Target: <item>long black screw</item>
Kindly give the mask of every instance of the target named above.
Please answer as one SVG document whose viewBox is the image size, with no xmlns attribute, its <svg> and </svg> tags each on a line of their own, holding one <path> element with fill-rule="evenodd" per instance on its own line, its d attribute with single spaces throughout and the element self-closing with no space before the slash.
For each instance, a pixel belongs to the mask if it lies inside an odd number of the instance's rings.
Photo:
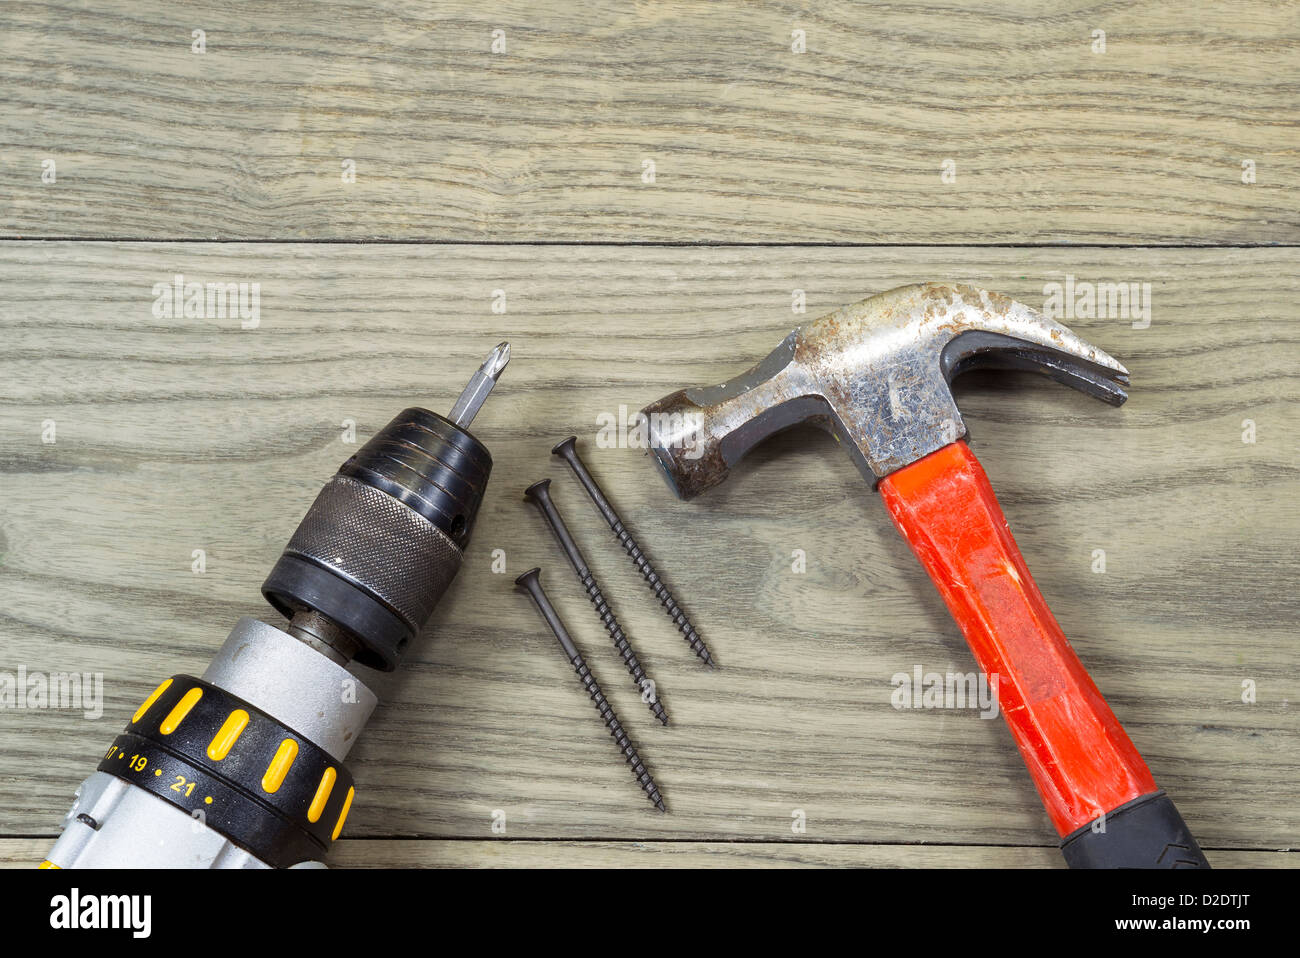
<svg viewBox="0 0 1300 958">
<path fill-rule="evenodd" d="M 591 672 L 541 586 L 539 568 L 534 568 L 519 576 L 515 581 L 517 587 L 528 592 L 556 637 L 605 724 L 642 790 L 660 811 L 667 811 L 660 792 Z"/>
<path fill-rule="evenodd" d="M 550 479 L 544 479 L 528 487 L 524 493 L 526 499 L 536 505 L 550 526 L 579 579 L 580 583 L 611 638 L 638 690 L 654 715 L 665 727 L 669 724 L 668 716 L 658 697 L 656 683 L 649 679 L 594 577 L 581 550 L 572 537 L 550 494 Z"/>
<path fill-rule="evenodd" d="M 715 662 L 707 647 L 685 613 L 678 605 L 640 546 L 624 526 L 619 516 L 581 459 L 576 449 L 576 436 L 570 436 L 556 445 L 551 451 L 567 462 L 605 519 L 623 547 L 694 653 L 707 665 L 715 668 Z"/>
</svg>

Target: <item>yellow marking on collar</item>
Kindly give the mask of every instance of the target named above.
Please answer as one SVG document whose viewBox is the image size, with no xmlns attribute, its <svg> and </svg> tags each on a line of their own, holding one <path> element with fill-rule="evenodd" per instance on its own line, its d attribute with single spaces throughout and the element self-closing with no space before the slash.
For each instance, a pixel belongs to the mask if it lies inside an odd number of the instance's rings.
<svg viewBox="0 0 1300 958">
<path fill-rule="evenodd" d="M 203 693 L 202 688 L 196 686 L 188 691 L 174 707 L 159 726 L 159 732 L 163 735 L 171 735 L 201 698 Z"/>
</svg>

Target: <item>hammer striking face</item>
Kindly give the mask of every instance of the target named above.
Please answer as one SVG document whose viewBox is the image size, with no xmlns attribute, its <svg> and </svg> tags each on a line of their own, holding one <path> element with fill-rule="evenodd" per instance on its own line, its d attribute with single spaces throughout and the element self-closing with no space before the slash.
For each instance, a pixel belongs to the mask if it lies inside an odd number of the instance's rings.
<svg viewBox="0 0 1300 958">
<path fill-rule="evenodd" d="M 899 288 L 845 308 L 789 335 L 768 357 L 744 374 L 721 385 L 679 391 L 645 409 L 653 452 L 676 493 L 687 500 L 721 481 L 750 448 L 773 433 L 798 422 L 813 421 L 834 432 L 879 495 L 901 533 L 936 585 L 986 676 L 997 676 L 998 704 L 1057 832 L 1066 861 L 1074 867 L 1208 867 L 1199 847 L 1070 646 L 1024 562 L 985 474 L 962 437 L 967 433 L 948 385 L 957 373 L 976 366 L 1035 370 L 1114 405 L 1125 402 L 1128 373 L 1116 360 L 1028 307 L 1002 296 L 966 286 L 928 284 Z"/>
<path fill-rule="evenodd" d="M 683 389 L 646 408 L 652 448 L 676 494 L 687 500 L 723 480 L 734 465 L 761 440 L 798 422 L 811 421 L 832 431 L 847 448 L 862 474 L 872 483 L 962 437 L 967 432 L 948 385 L 956 374 L 977 367 L 1037 370 L 1115 406 L 1127 400 L 1128 371 L 1112 357 L 1027 306 L 999 294 L 960 285 L 924 284 L 898 288 L 841 309 L 789 334 L 769 356 L 748 371 L 720 385 Z"/>
</svg>

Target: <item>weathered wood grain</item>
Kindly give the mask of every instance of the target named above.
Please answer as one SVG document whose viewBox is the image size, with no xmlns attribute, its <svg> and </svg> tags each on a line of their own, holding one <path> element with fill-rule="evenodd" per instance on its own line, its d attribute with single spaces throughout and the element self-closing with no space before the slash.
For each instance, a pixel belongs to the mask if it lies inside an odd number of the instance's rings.
<svg viewBox="0 0 1300 958">
<path fill-rule="evenodd" d="M 657 3 L 413 2 L 179 2 L 145 8 L 122 0 L 12 2 L 0 5 L 0 234 L 29 237 L 226 238 L 933 243 L 1295 243 L 1300 236 L 1300 134 L 1294 119 L 1300 80 L 1300 7 L 1292 0 L 1209 5 L 1163 0 L 1095 5 L 1066 0 L 995 4 L 958 0 L 886 4 L 693 2 Z M 794 30 L 805 30 L 807 53 L 791 52 Z M 195 29 L 206 32 L 206 53 L 190 52 Z M 343 183 L 343 161 L 355 161 L 356 183 Z M 505 53 L 491 53 L 495 30 L 505 31 Z M 1255 163 L 1256 182 L 1243 184 L 1243 160 Z M 46 160 L 55 162 L 56 183 L 41 182 Z M 1105 31 L 1105 53 L 1093 52 L 1094 30 Z M 646 159 L 656 164 L 653 185 L 641 179 Z M 946 160 L 955 163 L 955 182 L 940 180 Z"/>
<path fill-rule="evenodd" d="M 1132 369 L 1133 399 L 1118 411 L 1029 374 L 971 374 L 958 393 L 980 455 L 1039 583 L 1085 663 L 1210 854 L 1295 848 L 1300 824 L 1294 544 L 1300 527 L 1300 463 L 1294 429 L 1300 398 L 1296 250 L 742 249 L 37 243 L 0 246 L 0 669 L 103 672 L 105 713 L 0 710 L 0 835 L 52 835 L 74 789 L 127 716 L 162 675 L 200 670 L 239 614 L 272 616 L 257 588 L 317 489 L 353 448 L 340 440 L 346 418 L 362 439 L 410 402 L 445 409 L 489 346 L 509 338 L 515 358 L 475 427 L 497 463 L 466 566 L 402 671 L 373 680 L 385 703 L 353 756 L 359 787 L 349 829 L 352 836 L 490 838 L 493 811 L 505 812 L 507 839 L 728 839 L 1028 845 L 1031 864 L 1054 837 L 1003 725 L 957 711 L 894 710 L 891 677 L 899 671 L 970 671 L 969 653 L 928 581 L 843 453 L 818 432 L 776 438 L 723 486 L 690 505 L 674 501 L 641 450 L 595 448 L 596 415 L 639 406 L 683 385 L 720 381 L 763 355 L 797 322 L 887 287 L 932 277 L 973 281 L 1040 305 L 1045 283 L 1063 277 L 1152 283 L 1150 328 L 1121 319 L 1071 320 L 1069 325 Z M 545 475 L 674 716 L 671 729 L 653 728 L 541 521 L 519 498 L 523 486 Z M 581 435 L 592 467 L 667 575 L 723 665 L 716 674 L 698 667 L 549 447 L 571 431 Z M 661 783 L 672 814 L 656 814 L 636 789 L 533 609 L 509 587 L 514 574 L 542 563 L 554 598 Z M 261 283 L 260 327 L 244 330 L 236 319 L 156 319 L 151 287 L 179 272 L 194 280 Z M 473 851 L 420 844 L 400 853 L 412 861 L 465 860 Z M 861 863 L 917 862 L 901 853 L 811 852 Z M 506 860 L 547 862 L 565 853 L 526 849 Z M 807 290 L 808 316 L 791 315 L 791 289 Z M 969 861 L 1002 864 L 1009 854 L 992 848 Z M 492 291 L 506 290 L 507 313 L 491 313 Z M 507 575 L 491 573 L 494 549 L 505 550 Z M 192 550 L 206 550 L 206 573 L 191 572 Z M 807 573 L 791 572 L 793 550 L 807 552 Z M 807 814 L 807 833 L 791 833 L 793 810 Z M 56 422 L 56 443 L 41 443 L 44 421 Z M 1256 704 L 1241 702 L 1245 681 L 1257 684 Z M 1245 419 L 1255 422 L 1256 442 L 1242 443 Z M 1096 549 L 1106 552 L 1106 573 L 1093 573 Z M 805 856 L 783 843 L 770 856 Z"/>
<path fill-rule="evenodd" d="M 361 840 L 341 838 L 331 857 L 331 867 L 464 868 L 718 868 L 830 867 L 877 868 L 1059 868 L 1060 854 L 1055 848 L 1023 847 L 872 845 L 793 842 L 610 842 L 412 839 L 398 840 Z M 1293 852 L 1219 851 L 1207 855 L 1216 868 L 1300 868 L 1300 857 Z M 0 868 L 28 869 L 41 861 L 49 848 L 49 839 L 0 839 Z"/>
</svg>

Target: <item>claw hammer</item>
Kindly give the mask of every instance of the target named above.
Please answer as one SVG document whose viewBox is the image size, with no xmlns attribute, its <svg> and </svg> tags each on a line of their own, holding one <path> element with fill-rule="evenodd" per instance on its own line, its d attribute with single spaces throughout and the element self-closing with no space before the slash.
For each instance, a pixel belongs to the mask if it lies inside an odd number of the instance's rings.
<svg viewBox="0 0 1300 958">
<path fill-rule="evenodd" d="M 737 462 L 763 438 L 801 421 L 820 425 L 838 438 L 864 476 L 877 490 L 897 527 L 931 577 L 986 675 L 997 675 L 1001 709 L 1060 840 L 1070 867 L 1208 868 L 1206 860 L 1171 800 L 1166 796 L 1068 642 L 1028 571 L 985 473 L 965 442 L 966 429 L 949 387 L 954 376 L 975 367 L 1035 370 L 1117 407 L 1127 399 L 1128 371 L 1116 360 L 1022 303 L 984 290 L 951 283 L 903 286 L 839 310 L 789 334 L 771 354 L 748 371 L 720 385 L 680 390 L 643 409 L 653 453 L 676 495 L 686 500 L 721 482 Z"/>
</svg>

